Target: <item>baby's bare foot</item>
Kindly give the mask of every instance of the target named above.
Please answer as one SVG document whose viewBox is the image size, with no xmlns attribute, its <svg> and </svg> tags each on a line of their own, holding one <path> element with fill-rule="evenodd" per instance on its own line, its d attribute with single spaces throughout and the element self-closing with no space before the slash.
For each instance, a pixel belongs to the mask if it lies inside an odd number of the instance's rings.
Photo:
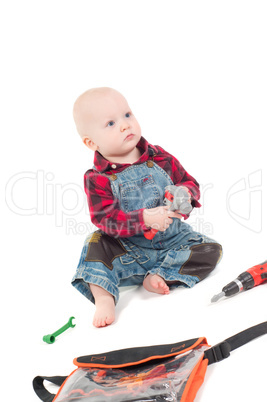
<svg viewBox="0 0 267 402">
<path fill-rule="evenodd" d="M 149 291 L 152 292 L 160 294 L 169 294 L 169 288 L 164 279 L 158 275 L 157 274 L 151 275 L 153 274 L 149 274 L 144 280 L 143 283 L 144 288 Z"/>
<path fill-rule="evenodd" d="M 113 295 L 108 292 L 104 289 L 98 286 L 99 285 L 90 284 L 90 288 L 94 297 L 95 301 L 96 310 L 93 321 L 93 325 L 96 327 L 103 327 L 112 324 L 115 319 L 115 303 Z"/>
<path fill-rule="evenodd" d="M 107 296 L 102 296 L 97 299 L 95 303 L 96 307 L 96 310 L 93 321 L 93 325 L 96 327 L 103 327 L 112 324 L 113 321 L 114 323 L 115 317 L 115 305 L 113 296 L 109 295 L 105 295 Z"/>
</svg>

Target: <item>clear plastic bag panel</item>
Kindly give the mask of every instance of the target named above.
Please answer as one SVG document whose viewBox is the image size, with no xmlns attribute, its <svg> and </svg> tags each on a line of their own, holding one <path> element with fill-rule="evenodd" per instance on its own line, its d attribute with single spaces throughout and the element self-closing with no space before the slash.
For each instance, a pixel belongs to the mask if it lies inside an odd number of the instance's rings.
<svg viewBox="0 0 267 402">
<path fill-rule="evenodd" d="M 189 377 L 196 364 L 203 358 L 203 353 L 208 347 L 202 345 L 195 349 L 169 359 L 159 360 L 155 362 L 120 369 L 78 368 L 66 381 L 55 401 L 58 402 L 128 402 L 132 401 L 147 402 L 175 402 L 180 401 L 185 387 Z"/>
</svg>

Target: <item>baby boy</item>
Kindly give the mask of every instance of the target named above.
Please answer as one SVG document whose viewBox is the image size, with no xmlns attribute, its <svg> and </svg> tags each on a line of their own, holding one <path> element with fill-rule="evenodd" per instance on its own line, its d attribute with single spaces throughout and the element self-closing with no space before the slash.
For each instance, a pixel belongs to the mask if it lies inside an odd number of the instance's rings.
<svg viewBox="0 0 267 402">
<path fill-rule="evenodd" d="M 171 287 L 183 286 L 191 287 L 207 276 L 215 267 L 221 258 L 222 248 L 217 242 L 193 230 L 183 219 L 187 219 L 189 215 L 182 215 L 177 211 L 170 211 L 169 207 L 163 205 L 165 187 L 172 185 L 181 186 L 187 191 L 192 207 L 200 207 L 198 200 L 200 196 L 198 182 L 188 174 L 176 158 L 160 147 L 149 144 L 141 135 L 141 129 L 125 98 L 116 90 L 109 88 L 94 88 L 83 93 L 74 104 L 74 118 L 78 132 L 86 146 L 94 152 L 94 167 L 85 173 L 84 182 L 92 223 L 100 229 L 87 236 L 72 284 L 85 296 L 95 304 L 96 308 L 93 323 L 97 328 L 111 324 L 115 319 L 115 306 L 119 298 L 119 286 L 143 285 L 147 291 L 166 295 Z M 159 230 L 150 240 L 144 236 L 152 228 Z"/>
</svg>

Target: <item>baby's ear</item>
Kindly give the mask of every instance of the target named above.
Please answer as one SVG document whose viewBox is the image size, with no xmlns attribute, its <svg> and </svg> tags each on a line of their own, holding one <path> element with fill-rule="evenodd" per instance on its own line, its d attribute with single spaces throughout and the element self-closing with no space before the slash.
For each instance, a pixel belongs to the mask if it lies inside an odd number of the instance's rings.
<svg viewBox="0 0 267 402">
<path fill-rule="evenodd" d="M 82 136 L 82 140 L 85 145 L 90 149 L 94 151 L 95 151 L 99 148 L 98 147 L 88 136 L 84 136 L 83 138 Z"/>
</svg>

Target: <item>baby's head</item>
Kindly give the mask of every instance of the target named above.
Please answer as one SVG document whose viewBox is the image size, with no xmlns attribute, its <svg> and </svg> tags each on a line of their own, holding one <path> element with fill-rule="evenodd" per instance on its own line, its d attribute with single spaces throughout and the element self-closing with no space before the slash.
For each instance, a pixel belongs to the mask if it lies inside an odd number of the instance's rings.
<svg viewBox="0 0 267 402">
<path fill-rule="evenodd" d="M 74 105 L 73 114 L 78 133 L 81 137 L 84 144 L 89 148 L 94 151 L 98 150 L 106 159 L 113 160 L 128 153 L 135 148 L 141 137 L 141 129 L 130 108 L 125 98 L 117 91 L 111 88 L 102 87 L 91 89 L 79 96 Z"/>
</svg>

